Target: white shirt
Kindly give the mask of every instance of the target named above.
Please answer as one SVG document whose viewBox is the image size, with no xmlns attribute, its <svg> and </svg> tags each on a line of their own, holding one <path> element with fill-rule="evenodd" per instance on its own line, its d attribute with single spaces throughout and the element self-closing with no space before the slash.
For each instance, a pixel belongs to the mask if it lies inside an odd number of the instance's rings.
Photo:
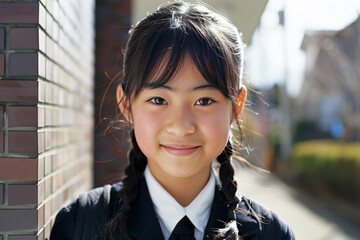
<svg viewBox="0 0 360 240">
<path fill-rule="evenodd" d="M 195 227 L 194 232 L 194 237 L 198 240 L 203 239 L 205 229 L 208 221 L 215 192 L 216 177 L 214 171 L 211 171 L 210 177 L 207 184 L 193 201 L 186 207 L 182 207 L 160 184 L 154 177 L 150 171 L 149 167 L 147 165 L 144 174 L 151 198 L 153 202 L 155 211 L 159 220 L 162 232 L 165 240 L 168 240 L 177 223 L 178 223 L 186 214 Z"/>
</svg>

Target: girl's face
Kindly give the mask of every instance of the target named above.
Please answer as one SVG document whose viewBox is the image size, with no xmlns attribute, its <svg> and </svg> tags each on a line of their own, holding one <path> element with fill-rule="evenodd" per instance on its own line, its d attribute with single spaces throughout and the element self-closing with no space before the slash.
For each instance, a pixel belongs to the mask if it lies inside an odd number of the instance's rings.
<svg viewBox="0 0 360 240">
<path fill-rule="evenodd" d="M 126 111 L 126 104 L 122 102 L 122 112 L 131 116 L 127 118 L 133 125 L 137 142 L 148 161 L 148 165 L 153 175 L 160 183 L 176 178 L 191 178 L 196 181 L 209 175 L 212 161 L 222 152 L 228 140 L 231 124 L 234 119 L 233 113 L 232 102 L 218 90 L 210 85 L 202 76 L 192 61 L 190 57 L 186 56 L 182 65 L 172 79 L 163 86 L 153 89 L 144 87 L 131 104 L 131 111 Z"/>
</svg>

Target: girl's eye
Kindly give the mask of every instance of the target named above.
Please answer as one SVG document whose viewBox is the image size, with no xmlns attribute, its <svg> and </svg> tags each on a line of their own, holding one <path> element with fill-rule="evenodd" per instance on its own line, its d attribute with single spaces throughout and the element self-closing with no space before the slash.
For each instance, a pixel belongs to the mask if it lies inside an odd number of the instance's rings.
<svg viewBox="0 0 360 240">
<path fill-rule="evenodd" d="M 215 100 L 213 100 L 209 98 L 202 98 L 198 100 L 197 99 L 196 105 L 199 105 L 204 106 L 209 105 L 215 102 L 213 101 Z"/>
<path fill-rule="evenodd" d="M 163 105 L 167 104 L 166 100 L 160 97 L 155 97 L 148 100 L 150 101 L 154 104 L 159 105 Z"/>
</svg>

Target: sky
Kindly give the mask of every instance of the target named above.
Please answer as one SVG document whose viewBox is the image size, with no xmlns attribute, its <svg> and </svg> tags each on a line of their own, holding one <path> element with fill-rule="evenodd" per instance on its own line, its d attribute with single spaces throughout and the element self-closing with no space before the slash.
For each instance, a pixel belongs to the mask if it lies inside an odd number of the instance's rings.
<svg viewBox="0 0 360 240">
<path fill-rule="evenodd" d="M 247 46 L 246 51 L 245 76 L 252 85 L 259 87 L 268 87 L 276 83 L 280 84 L 284 82 L 284 76 L 288 76 L 286 84 L 288 91 L 291 95 L 296 96 L 301 89 L 305 60 L 304 54 L 300 49 L 301 42 L 306 30 L 331 30 L 338 31 L 355 21 L 360 13 L 360 0 L 269 0 L 261 20 L 261 22 L 253 37 L 251 45 Z M 285 29 L 279 25 L 278 11 L 285 8 Z"/>
</svg>

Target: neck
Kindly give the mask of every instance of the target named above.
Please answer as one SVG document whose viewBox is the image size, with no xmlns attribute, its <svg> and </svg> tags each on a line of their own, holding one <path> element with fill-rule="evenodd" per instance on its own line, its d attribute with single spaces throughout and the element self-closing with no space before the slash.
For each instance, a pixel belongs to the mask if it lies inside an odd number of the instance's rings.
<svg viewBox="0 0 360 240">
<path fill-rule="evenodd" d="M 205 169 L 194 175 L 186 177 L 177 177 L 171 176 L 164 174 L 160 171 L 158 169 L 154 169 L 149 165 L 150 170 L 156 179 L 168 193 L 172 195 L 172 196 L 181 206 L 185 207 L 189 205 L 197 196 L 207 184 L 210 176 L 211 166 Z"/>
</svg>

